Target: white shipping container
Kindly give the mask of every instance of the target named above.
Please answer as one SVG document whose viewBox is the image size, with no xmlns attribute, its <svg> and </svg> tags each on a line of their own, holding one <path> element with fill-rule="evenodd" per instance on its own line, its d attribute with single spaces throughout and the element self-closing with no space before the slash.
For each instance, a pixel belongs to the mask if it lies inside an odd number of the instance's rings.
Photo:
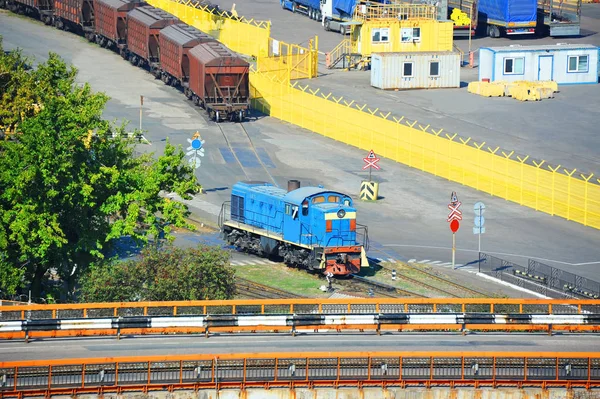
<svg viewBox="0 0 600 399">
<path fill-rule="evenodd" d="M 399 53 L 374 53 L 371 57 L 371 86 L 382 89 L 415 89 L 438 88 L 460 88 L 460 69 L 461 57 L 458 52 L 409 52 Z"/>
</svg>

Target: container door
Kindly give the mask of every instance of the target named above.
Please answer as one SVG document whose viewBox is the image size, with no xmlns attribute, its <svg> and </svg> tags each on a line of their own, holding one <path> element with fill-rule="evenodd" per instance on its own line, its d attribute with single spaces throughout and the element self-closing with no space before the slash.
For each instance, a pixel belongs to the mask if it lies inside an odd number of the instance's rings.
<svg viewBox="0 0 600 399">
<path fill-rule="evenodd" d="M 552 80 L 553 76 L 553 56 L 552 55 L 538 56 L 538 81 L 548 81 Z"/>
</svg>

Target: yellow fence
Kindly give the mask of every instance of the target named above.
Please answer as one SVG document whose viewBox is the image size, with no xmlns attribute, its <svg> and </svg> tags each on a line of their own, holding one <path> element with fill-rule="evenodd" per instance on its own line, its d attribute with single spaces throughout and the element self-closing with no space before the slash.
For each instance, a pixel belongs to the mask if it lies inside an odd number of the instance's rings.
<svg viewBox="0 0 600 399">
<path fill-rule="evenodd" d="M 344 143 L 350 144 L 365 150 L 373 150 L 379 155 L 407 165 L 543 212 L 563 217 L 591 227 L 600 228 L 600 190 L 599 179 L 593 179 L 593 174 L 585 175 L 549 165 L 544 161 L 537 162 L 527 157 L 514 156 L 514 152 L 505 152 L 468 139 L 457 138 L 456 134 L 445 134 L 442 129 L 437 131 L 404 118 L 399 119 L 351 101 L 295 84 L 291 87 L 288 81 L 268 73 L 253 71 L 251 75 L 251 90 L 253 107 L 274 117 Z"/>
<path fill-rule="evenodd" d="M 209 7 L 196 2 L 179 0 L 148 0 L 147 2 L 153 6 L 164 10 L 174 15 L 184 22 L 214 37 L 232 50 L 245 55 L 257 57 L 262 56 L 267 56 L 269 51 L 270 21 L 257 21 L 240 17 L 234 17 L 225 12 L 212 13 Z"/>
<path fill-rule="evenodd" d="M 316 77 L 318 72 L 318 37 L 309 40 L 309 44 L 308 48 L 297 45 L 287 43 L 273 39 L 269 39 L 269 52 L 267 56 L 257 58 L 257 68 L 262 71 L 271 73 L 278 77 L 279 80 L 290 80 L 310 78 Z"/>
</svg>

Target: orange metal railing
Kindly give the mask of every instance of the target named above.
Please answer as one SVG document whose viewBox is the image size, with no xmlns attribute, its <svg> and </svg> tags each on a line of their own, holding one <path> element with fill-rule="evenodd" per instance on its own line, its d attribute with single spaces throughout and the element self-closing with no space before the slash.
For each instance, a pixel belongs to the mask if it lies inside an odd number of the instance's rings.
<svg viewBox="0 0 600 399">
<path fill-rule="evenodd" d="M 4 398 L 18 398 L 40 394 L 49 395 L 134 391 L 169 390 L 213 388 L 278 387 L 292 388 L 297 387 L 390 386 L 472 386 L 476 387 L 508 385 L 548 387 L 600 387 L 600 353 L 558 353 L 518 352 L 509 353 L 493 352 L 365 352 L 361 353 L 343 352 L 279 353 L 165 356 L 48 360 L 0 362 L 0 396 Z"/>
<path fill-rule="evenodd" d="M 125 303 L 93 303 L 71 304 L 0 306 L 0 320 L 14 320 L 60 318 L 110 317 L 144 315 L 167 316 L 209 314 L 227 314 L 250 313 L 260 314 L 279 313 L 391 313 L 395 312 L 416 313 L 458 312 L 564 314 L 600 313 L 600 300 L 557 299 L 479 298 L 374 298 L 372 299 L 291 299 L 257 300 L 202 301 L 129 302 Z"/>
</svg>

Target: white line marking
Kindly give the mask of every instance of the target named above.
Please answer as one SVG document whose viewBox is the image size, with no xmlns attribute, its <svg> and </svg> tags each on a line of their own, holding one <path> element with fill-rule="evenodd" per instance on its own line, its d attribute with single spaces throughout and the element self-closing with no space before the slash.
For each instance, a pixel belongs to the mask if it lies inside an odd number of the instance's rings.
<svg viewBox="0 0 600 399">
<path fill-rule="evenodd" d="M 254 260 L 253 262 L 256 264 L 265 265 L 266 263 L 265 261 L 261 260 Z"/>
<path fill-rule="evenodd" d="M 279 264 L 276 262 L 274 262 L 270 260 L 265 260 L 266 263 L 276 265 L 274 264 Z"/>
<path fill-rule="evenodd" d="M 416 259 L 411 259 L 407 262 L 409 263 L 413 263 L 416 262 Z"/>
<path fill-rule="evenodd" d="M 442 262 L 440 261 L 431 261 L 433 262 L 429 262 L 429 264 L 437 264 Z"/>
<path fill-rule="evenodd" d="M 537 259 L 542 261 L 551 262 L 572 266 L 584 266 L 591 265 L 600 264 L 600 260 L 596 261 L 588 262 L 576 263 L 572 263 L 550 259 L 538 257 L 530 255 L 524 255 L 509 253 L 486 251 L 486 254 L 494 255 L 511 256 L 529 259 Z M 432 249 L 447 250 L 451 250 L 451 247 L 429 246 L 416 245 L 404 244 L 384 244 L 383 247 L 402 247 L 417 248 Z M 467 252 L 471 252 L 478 253 L 478 250 L 456 248 L 456 251 Z"/>
<path fill-rule="evenodd" d="M 451 262 L 445 262 L 438 265 L 439 266 L 451 266 Z"/>
<path fill-rule="evenodd" d="M 380 262 L 384 262 L 385 260 L 381 258 L 375 258 L 376 260 Z"/>
<path fill-rule="evenodd" d="M 423 264 L 430 262 L 432 260 L 426 259 L 424 260 L 419 261 L 416 263 Z"/>
<path fill-rule="evenodd" d="M 231 261 L 230 264 L 232 265 L 239 266 L 244 264 L 238 261 Z"/>
<path fill-rule="evenodd" d="M 257 263 L 254 261 L 249 261 L 245 260 L 247 261 L 239 261 L 241 264 L 246 265 L 254 265 Z"/>
<path fill-rule="evenodd" d="M 388 258 L 388 261 L 391 263 L 397 263 L 395 259 L 391 258 Z"/>
</svg>

